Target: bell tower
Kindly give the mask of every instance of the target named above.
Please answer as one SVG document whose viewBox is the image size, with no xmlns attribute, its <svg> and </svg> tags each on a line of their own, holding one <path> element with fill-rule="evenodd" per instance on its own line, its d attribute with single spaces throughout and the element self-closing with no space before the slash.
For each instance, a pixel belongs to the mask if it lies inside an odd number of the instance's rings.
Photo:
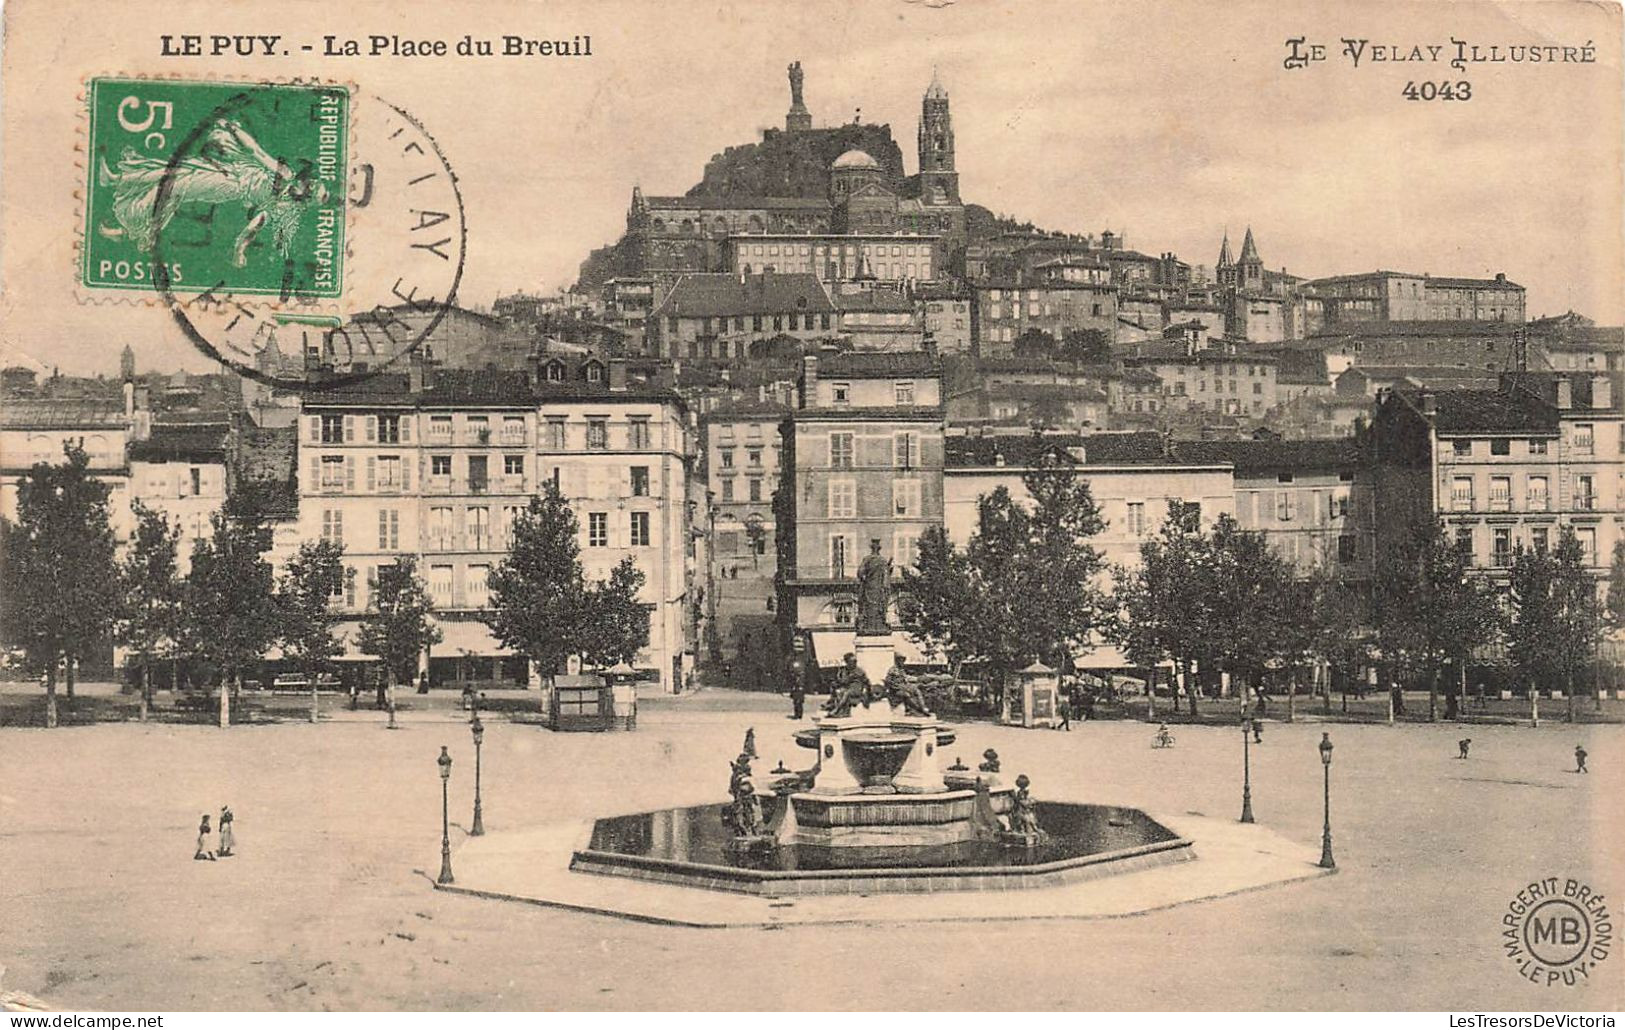
<svg viewBox="0 0 1625 1030">
<path fill-rule="evenodd" d="M 954 142 L 948 94 L 933 68 L 933 77 L 924 95 L 918 135 L 918 150 L 920 174 L 920 200 L 927 205 L 960 205 L 958 178 L 954 158 Z"/>
</svg>

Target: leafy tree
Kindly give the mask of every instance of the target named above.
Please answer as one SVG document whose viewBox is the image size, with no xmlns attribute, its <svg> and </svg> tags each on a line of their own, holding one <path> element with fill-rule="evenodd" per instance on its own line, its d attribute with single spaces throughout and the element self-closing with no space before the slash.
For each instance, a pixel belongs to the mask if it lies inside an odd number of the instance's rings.
<svg viewBox="0 0 1625 1030">
<path fill-rule="evenodd" d="M 1208 581 L 1208 542 L 1201 531 L 1199 507 L 1173 498 L 1157 535 L 1141 545 L 1141 560 L 1136 568 L 1116 570 L 1116 617 L 1111 632 L 1125 652 L 1136 664 L 1149 668 L 1171 660 L 1177 675 L 1184 676 L 1190 714 L 1196 716 L 1198 692 L 1194 668 L 1209 669 L 1213 657 L 1214 629 L 1217 616 L 1205 588 Z"/>
<path fill-rule="evenodd" d="M 403 556 L 394 563 L 379 566 L 366 613 L 361 621 L 358 641 L 360 650 L 381 659 L 393 722 L 394 686 L 401 679 L 410 680 L 417 667 L 419 657 L 444 637 L 441 631 L 430 619 L 432 605 L 427 589 L 417 573 L 415 556 Z"/>
<path fill-rule="evenodd" d="M 1036 659 L 1058 667 L 1078 650 L 1086 649 L 1106 607 L 1097 583 L 1103 561 L 1088 540 L 1104 527 L 1087 482 L 1059 457 L 1049 459 L 1022 475 L 1030 506 L 1018 503 L 1004 486 L 979 499 L 977 528 L 963 552 L 956 551 L 939 529 L 928 531 L 921 541 L 914 569 L 904 568 L 898 611 L 904 627 L 917 639 L 939 643 L 957 663 L 972 660 L 988 664 L 998 693 L 1006 674 Z"/>
<path fill-rule="evenodd" d="M 1442 523 L 1429 517 L 1402 528 L 1378 550 L 1374 600 L 1378 638 L 1383 655 L 1410 675 L 1425 677 L 1429 690 L 1429 719 L 1436 719 L 1439 676 L 1446 661 L 1465 662 L 1476 648 L 1495 639 L 1500 625 L 1499 605 L 1492 585 L 1471 573 L 1469 556 L 1449 542 Z"/>
<path fill-rule="evenodd" d="M 1104 364 L 1113 360 L 1109 337 L 1104 331 L 1097 329 L 1075 329 L 1067 332 L 1061 344 L 1059 354 L 1064 359 L 1085 364 Z"/>
<path fill-rule="evenodd" d="M 278 610 L 273 588 L 273 569 L 263 556 L 271 547 L 271 533 L 255 496 L 249 492 L 229 495 L 224 507 L 211 517 L 212 536 L 196 540 L 187 581 L 183 635 L 195 654 L 220 675 L 222 724 L 226 721 L 228 684 L 232 694 L 239 694 L 244 671 L 259 661 L 278 636 Z"/>
<path fill-rule="evenodd" d="M 1574 682 L 1594 654 L 1603 624 L 1603 611 L 1597 597 L 1596 583 L 1587 570 L 1583 551 L 1571 528 L 1565 526 L 1554 549 L 1519 549 L 1514 557 L 1509 595 L 1510 617 L 1506 624 L 1509 656 L 1533 689 L 1542 677 L 1563 683 L 1572 708 Z"/>
<path fill-rule="evenodd" d="M 277 585 L 276 598 L 280 614 L 280 636 L 285 654 L 304 672 L 311 682 L 312 722 L 317 718 L 319 674 L 344 650 L 342 640 L 334 637 L 331 628 L 334 621 L 331 610 L 332 596 L 344 590 L 346 571 L 342 561 L 343 546 L 333 541 L 322 539 L 303 543 L 287 564 L 287 568 Z"/>
<path fill-rule="evenodd" d="M 1606 596 L 1606 616 L 1609 627 L 1615 630 L 1625 629 L 1625 540 L 1618 540 L 1614 546 Z"/>
<path fill-rule="evenodd" d="M 581 651 L 581 641 L 578 635 L 587 595 L 579 549 L 577 519 L 553 484 L 546 483 L 541 493 L 532 497 L 526 509 L 514 520 L 509 554 L 489 575 L 490 608 L 481 616 L 500 642 L 531 660 L 549 681 L 560 671 L 568 657 Z"/>
<path fill-rule="evenodd" d="M 1052 357 L 1055 351 L 1056 341 L 1052 334 L 1040 329 L 1032 328 L 1024 331 L 1013 341 L 1012 352 L 1016 357 Z"/>
<path fill-rule="evenodd" d="M 72 699 L 76 661 L 103 646 L 120 608 L 114 538 L 109 521 L 109 486 L 90 477 L 88 457 L 82 448 L 68 444 L 62 464 L 36 463 L 18 482 L 18 521 L 6 534 L 7 550 L 5 591 L 9 596 L 5 629 L 10 644 L 22 649 L 28 669 L 45 674 L 47 727 L 57 726 L 56 679 L 58 663 L 66 663 L 68 697 Z"/>
<path fill-rule="evenodd" d="M 175 657 L 179 646 L 185 586 L 178 573 L 179 526 L 171 523 L 166 515 L 135 500 L 131 503 L 136 523 L 131 545 L 119 569 L 119 582 L 125 602 L 116 631 L 117 639 L 126 646 L 141 672 L 140 719 L 146 721 L 152 700 L 152 666 L 155 661 Z"/>
<path fill-rule="evenodd" d="M 1243 530 L 1229 513 L 1218 517 L 1208 538 L 1204 565 L 1200 569 L 1212 620 L 1213 645 L 1219 665 L 1245 685 L 1258 686 L 1266 668 L 1277 661 L 1292 661 L 1307 645 L 1309 636 L 1301 607 L 1301 589 L 1291 568 L 1270 548 L 1263 533 Z"/>
<path fill-rule="evenodd" d="M 650 611 L 638 599 L 647 579 L 630 555 L 618 563 L 605 581 L 589 586 L 586 590 L 581 622 L 581 652 L 584 660 L 593 666 L 604 668 L 631 662 L 637 652 L 648 644 L 650 632 Z"/>
<path fill-rule="evenodd" d="M 1369 594 L 1338 571 L 1322 569 L 1308 579 L 1310 594 L 1307 604 L 1311 614 L 1312 652 L 1322 660 L 1346 683 L 1358 674 L 1360 667 L 1370 660 L 1372 627 Z M 1330 686 L 1328 682 L 1325 703 L 1330 705 Z"/>
</svg>

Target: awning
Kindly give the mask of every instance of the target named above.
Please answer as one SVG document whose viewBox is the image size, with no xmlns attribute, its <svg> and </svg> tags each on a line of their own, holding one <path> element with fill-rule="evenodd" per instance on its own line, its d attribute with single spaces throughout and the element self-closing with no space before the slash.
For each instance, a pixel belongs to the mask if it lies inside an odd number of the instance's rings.
<svg viewBox="0 0 1625 1030">
<path fill-rule="evenodd" d="M 815 629 L 810 632 L 815 660 L 820 668 L 833 668 L 843 664 L 845 655 L 854 651 L 855 632 L 851 630 L 829 629 Z M 933 650 L 928 653 L 905 632 L 895 630 L 891 635 L 891 644 L 895 653 L 903 656 L 907 665 L 945 666 L 949 663 L 940 651 Z"/>
<path fill-rule="evenodd" d="M 499 643 L 485 624 L 474 620 L 436 620 L 444 638 L 430 649 L 430 657 L 435 658 L 445 658 L 461 656 L 482 657 L 511 657 L 515 653 Z"/>
</svg>

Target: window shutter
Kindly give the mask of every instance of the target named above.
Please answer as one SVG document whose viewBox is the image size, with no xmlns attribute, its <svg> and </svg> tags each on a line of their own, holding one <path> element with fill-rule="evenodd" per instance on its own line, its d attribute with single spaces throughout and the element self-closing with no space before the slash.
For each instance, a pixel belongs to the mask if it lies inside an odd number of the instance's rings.
<svg viewBox="0 0 1625 1030">
<path fill-rule="evenodd" d="M 403 456 L 401 462 L 401 487 L 404 492 L 410 492 L 412 485 L 412 468 L 414 464 L 413 456 L 408 454 Z"/>
<path fill-rule="evenodd" d="M 411 442 L 411 433 L 414 416 L 408 412 L 400 416 L 400 425 L 399 436 L 400 442 L 404 443 Z"/>
<path fill-rule="evenodd" d="M 379 550 L 388 550 L 388 534 L 389 512 L 384 509 L 379 511 L 378 530 Z"/>
<path fill-rule="evenodd" d="M 353 416 L 343 416 L 343 436 L 346 443 L 354 442 L 355 438 L 355 420 Z"/>
<path fill-rule="evenodd" d="M 319 456 L 313 454 L 310 458 L 310 479 L 305 491 L 307 493 L 317 493 L 321 488 L 321 462 Z"/>
<path fill-rule="evenodd" d="M 321 420 L 319 416 L 311 416 L 307 418 L 309 442 L 314 443 L 320 443 Z"/>
<path fill-rule="evenodd" d="M 378 420 L 376 416 L 372 415 L 365 416 L 365 430 L 367 442 L 376 442 L 378 433 Z"/>
<path fill-rule="evenodd" d="M 344 460 L 345 476 L 345 491 L 354 493 L 355 488 L 355 460 L 353 456 L 346 456 Z"/>
<path fill-rule="evenodd" d="M 373 455 L 366 458 L 366 472 L 365 479 L 367 492 L 376 492 L 376 459 Z"/>
<path fill-rule="evenodd" d="M 338 543 L 342 545 L 343 541 L 343 510 L 335 510 L 332 512 L 333 522 L 333 539 Z"/>
</svg>

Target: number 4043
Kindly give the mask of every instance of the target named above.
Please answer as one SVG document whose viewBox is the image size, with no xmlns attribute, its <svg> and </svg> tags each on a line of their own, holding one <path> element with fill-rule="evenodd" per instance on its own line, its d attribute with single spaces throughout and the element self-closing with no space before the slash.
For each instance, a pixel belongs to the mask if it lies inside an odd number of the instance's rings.
<svg viewBox="0 0 1625 1030">
<path fill-rule="evenodd" d="M 1402 97 L 1412 101 L 1466 101 L 1472 99 L 1472 85 L 1466 79 L 1454 82 L 1446 81 L 1439 82 L 1425 81 L 1419 84 L 1415 82 L 1408 82 L 1401 92 Z"/>
</svg>

